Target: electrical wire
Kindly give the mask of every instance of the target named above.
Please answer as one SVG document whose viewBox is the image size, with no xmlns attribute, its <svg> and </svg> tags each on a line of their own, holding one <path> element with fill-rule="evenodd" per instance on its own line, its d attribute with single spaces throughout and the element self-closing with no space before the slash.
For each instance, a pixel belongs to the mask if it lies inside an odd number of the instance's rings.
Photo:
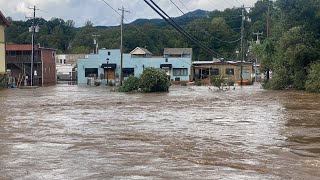
<svg viewBox="0 0 320 180">
<path fill-rule="evenodd" d="M 184 3 L 180 0 L 178 0 L 185 8 L 186 10 L 190 12 L 190 11 Z"/>
<path fill-rule="evenodd" d="M 174 4 L 174 5 L 184 16 L 185 14 L 175 3 L 171 0 L 169 1 L 173 4 Z M 180 2 L 181 2 L 181 1 L 180 0 Z"/>
<path fill-rule="evenodd" d="M 183 35 L 188 38 L 188 39 L 192 41 L 200 47 L 202 48 L 209 53 L 216 56 L 220 56 L 220 55 L 209 48 L 199 41 L 189 33 L 182 28 L 167 14 L 155 3 L 151 0 L 149 1 L 153 4 L 151 4 L 146 0 L 143 1 L 145 2 L 158 14 L 173 27 Z"/>
<path fill-rule="evenodd" d="M 237 39 L 238 40 L 229 41 L 225 41 L 220 39 L 213 36 L 204 29 L 201 30 L 201 31 L 208 35 L 214 39 L 215 39 L 221 42 L 225 43 L 229 43 L 229 44 L 237 42 L 241 40 L 241 38 Z M 172 4 L 174 4 L 185 16 L 185 13 L 181 11 L 182 10 L 178 7 L 177 6 L 174 2 L 171 1 L 173 0 L 170 0 Z M 238 17 L 242 17 L 240 16 L 235 16 Z M 180 2 L 184 5 L 181 1 Z M 232 22 L 231 20 L 230 22 Z M 238 29 L 240 29 L 239 27 Z"/>
<path fill-rule="evenodd" d="M 155 44 L 156 44 L 155 42 L 142 31 L 138 28 L 134 26 L 131 26 L 134 28 L 142 34 L 152 42 Z M 102 1 L 116 13 L 121 17 L 122 15 L 117 11 L 109 4 L 104 0 L 100 0 Z M 179 60 L 186 63 L 187 64 L 192 65 L 192 63 L 190 63 L 181 59 L 182 58 L 178 58 Z M 126 20 L 129 24 L 130 22 L 125 18 L 124 16 L 124 20 Z"/>
</svg>

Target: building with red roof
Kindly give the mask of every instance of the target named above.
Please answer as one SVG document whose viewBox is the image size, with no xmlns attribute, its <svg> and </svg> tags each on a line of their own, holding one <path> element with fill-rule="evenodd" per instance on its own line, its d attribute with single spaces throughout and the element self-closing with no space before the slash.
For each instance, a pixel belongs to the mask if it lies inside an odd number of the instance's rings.
<svg viewBox="0 0 320 180">
<path fill-rule="evenodd" d="M 25 84 L 30 85 L 31 70 L 32 50 L 32 45 L 24 44 L 7 44 L 6 49 L 7 69 L 10 69 L 11 73 L 11 76 L 15 78 L 18 86 L 21 86 Z M 34 61 L 34 79 L 33 81 L 35 86 L 43 86 L 52 85 L 56 84 L 56 65 L 55 58 L 56 50 L 51 48 L 47 48 L 41 47 L 38 45 L 34 45 L 34 52 L 35 56 Z"/>
</svg>

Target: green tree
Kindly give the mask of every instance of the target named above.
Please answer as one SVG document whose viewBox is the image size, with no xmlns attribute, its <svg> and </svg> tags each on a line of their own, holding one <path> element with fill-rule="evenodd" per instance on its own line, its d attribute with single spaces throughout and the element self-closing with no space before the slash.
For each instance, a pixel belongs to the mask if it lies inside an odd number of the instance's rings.
<svg viewBox="0 0 320 180">
<path fill-rule="evenodd" d="M 306 83 L 306 90 L 312 92 L 320 93 L 320 61 L 314 62 L 316 63 L 311 64 L 311 66 L 309 70 L 308 79 Z"/>
<path fill-rule="evenodd" d="M 151 68 L 146 68 L 140 78 L 141 83 L 140 84 L 142 91 L 147 92 L 165 92 L 169 91 L 170 82 L 169 81 L 168 77 L 165 72 L 161 69 Z"/>
</svg>

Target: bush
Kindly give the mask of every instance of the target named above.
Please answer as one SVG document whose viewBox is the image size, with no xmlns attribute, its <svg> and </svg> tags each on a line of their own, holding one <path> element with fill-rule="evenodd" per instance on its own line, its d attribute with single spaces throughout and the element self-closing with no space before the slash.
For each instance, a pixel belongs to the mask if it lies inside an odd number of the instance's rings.
<svg viewBox="0 0 320 180">
<path fill-rule="evenodd" d="M 145 92 L 166 92 L 169 90 L 170 82 L 166 73 L 162 69 L 150 68 L 146 68 L 140 77 L 140 88 Z"/>
<path fill-rule="evenodd" d="M 202 81 L 200 79 L 196 79 L 195 81 L 195 85 L 198 86 L 202 86 Z"/>
<path fill-rule="evenodd" d="M 320 93 L 320 61 L 313 63 L 310 67 L 310 68 L 308 72 L 308 80 L 306 82 L 306 90 L 310 92 L 313 92 Z"/>
<path fill-rule="evenodd" d="M 130 77 L 124 81 L 124 85 L 121 87 L 119 89 L 120 92 L 128 92 L 137 91 L 139 89 L 140 85 L 140 78 L 131 76 L 132 77 Z"/>
<path fill-rule="evenodd" d="M 94 84 L 96 86 L 100 86 L 101 85 L 101 81 L 95 81 Z"/>
<path fill-rule="evenodd" d="M 220 90 L 225 83 L 226 83 L 224 78 L 219 76 L 211 76 L 211 77 L 210 81 L 212 85 L 219 88 Z"/>
<path fill-rule="evenodd" d="M 182 86 L 187 86 L 187 83 L 186 82 L 182 82 L 181 85 Z"/>
</svg>

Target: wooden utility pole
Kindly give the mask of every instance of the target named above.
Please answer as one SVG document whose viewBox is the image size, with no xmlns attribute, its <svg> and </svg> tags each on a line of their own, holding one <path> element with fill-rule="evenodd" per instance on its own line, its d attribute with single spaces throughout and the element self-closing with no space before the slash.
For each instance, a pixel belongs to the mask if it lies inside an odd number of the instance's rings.
<svg viewBox="0 0 320 180">
<path fill-rule="evenodd" d="M 242 10 L 242 16 L 241 31 L 241 65 L 240 80 L 240 85 L 242 88 L 243 80 L 243 70 L 244 54 L 245 54 L 244 51 L 244 23 L 245 19 L 244 12 L 245 10 L 243 5 Z"/>
<path fill-rule="evenodd" d="M 121 15 L 121 42 L 120 51 L 121 55 L 120 66 L 120 77 L 119 75 L 120 81 L 120 86 L 122 86 L 122 80 L 123 76 L 122 78 L 123 74 L 122 71 L 123 67 L 122 69 L 123 63 L 123 29 L 124 17 L 124 13 L 126 12 L 130 13 L 130 11 L 126 11 L 124 7 L 120 8 L 122 9 L 119 8 L 118 10 L 121 10 L 122 14 Z"/>
<path fill-rule="evenodd" d="M 35 54 L 34 50 L 35 40 L 34 41 L 35 37 L 35 32 L 38 32 L 39 30 L 39 28 L 35 26 L 35 20 L 36 10 L 40 10 L 35 8 L 37 7 L 35 6 L 32 8 L 28 8 L 33 10 L 33 15 L 32 20 L 33 18 L 32 25 L 32 26 L 30 30 L 28 30 L 32 32 L 32 48 L 31 61 L 31 65 L 30 69 L 31 73 L 30 82 L 30 86 L 33 86 L 34 84 L 34 64 Z"/>
</svg>

